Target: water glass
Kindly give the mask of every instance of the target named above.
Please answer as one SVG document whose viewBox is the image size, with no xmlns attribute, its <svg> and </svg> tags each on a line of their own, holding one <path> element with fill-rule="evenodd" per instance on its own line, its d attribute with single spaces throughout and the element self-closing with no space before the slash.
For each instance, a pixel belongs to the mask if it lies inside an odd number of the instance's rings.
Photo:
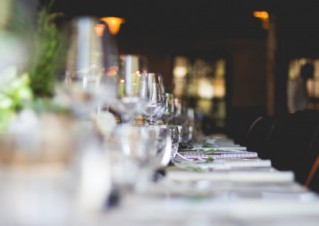
<svg viewBox="0 0 319 226">
<path fill-rule="evenodd" d="M 181 140 L 181 126 L 177 125 L 162 125 L 161 128 L 165 128 L 168 132 L 170 137 L 170 147 L 171 145 L 170 159 L 174 158 L 176 155 L 178 151 L 179 144 Z"/>
<path fill-rule="evenodd" d="M 164 124 L 168 124 L 174 117 L 176 113 L 176 109 L 174 95 L 171 93 L 165 93 L 165 109 L 162 116 L 161 115 L 161 120 L 162 120 Z"/>
<path fill-rule="evenodd" d="M 105 142 L 106 147 L 111 164 L 112 184 L 116 187 L 123 193 L 133 192 L 143 188 L 148 184 L 150 176 L 152 173 L 152 161 L 155 157 L 157 152 L 155 148 L 154 138 L 155 134 L 148 128 L 135 126 L 128 124 L 119 124 L 114 130 L 110 137 Z"/>
</svg>

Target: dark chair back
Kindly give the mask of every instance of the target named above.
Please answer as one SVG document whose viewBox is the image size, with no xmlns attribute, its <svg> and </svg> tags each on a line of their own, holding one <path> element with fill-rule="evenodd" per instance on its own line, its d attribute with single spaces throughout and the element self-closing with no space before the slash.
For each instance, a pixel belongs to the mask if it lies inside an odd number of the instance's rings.
<svg viewBox="0 0 319 226">
<path fill-rule="evenodd" d="M 310 189 L 318 193 L 319 193 L 319 155 L 317 155 L 314 159 L 311 166 L 309 171 L 305 182 L 304 185 Z"/>
<path fill-rule="evenodd" d="M 265 116 L 257 118 L 252 124 L 247 133 L 247 149 L 250 151 L 256 151 L 261 159 L 271 159 L 273 167 L 279 170 L 290 170 L 294 172 L 298 183 L 304 184 L 312 168 L 319 153 L 319 111 L 315 110 L 303 110 L 295 113 L 277 117 L 273 117 Z M 312 180 L 312 184 L 316 184 Z M 319 180 L 318 182 L 318 189 L 319 187 Z"/>
<path fill-rule="evenodd" d="M 253 122 L 249 128 L 247 133 L 246 136 L 246 146 L 248 151 L 253 151 L 258 153 L 259 157 L 263 158 L 267 158 L 267 153 L 265 149 L 270 137 L 275 124 L 275 121 L 273 117 L 267 116 L 261 116 L 256 119 Z"/>
</svg>

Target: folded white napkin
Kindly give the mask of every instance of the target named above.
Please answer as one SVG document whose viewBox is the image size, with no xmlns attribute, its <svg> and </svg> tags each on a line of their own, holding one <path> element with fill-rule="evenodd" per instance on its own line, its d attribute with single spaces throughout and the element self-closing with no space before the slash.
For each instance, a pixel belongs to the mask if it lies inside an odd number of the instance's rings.
<svg viewBox="0 0 319 226">
<path fill-rule="evenodd" d="M 245 151 L 248 149 L 244 146 L 234 145 L 221 145 L 215 144 L 217 145 L 213 145 L 210 147 L 204 147 L 201 145 L 194 145 L 192 149 L 193 150 L 195 151 L 200 150 L 209 150 L 214 149 L 218 151 Z"/>
<path fill-rule="evenodd" d="M 243 160 L 239 159 L 235 159 L 231 160 L 224 160 L 223 162 L 223 166 L 224 164 L 225 168 L 243 168 L 260 167 L 271 167 L 271 160 L 263 160 L 247 159 Z M 213 161 L 215 162 L 204 164 L 201 165 L 206 165 L 207 168 L 211 168 L 214 169 L 215 165 L 221 166 L 219 165 L 222 164 L 217 162 L 217 161 Z"/>
<path fill-rule="evenodd" d="M 181 161 L 175 164 L 177 167 L 182 168 L 192 167 L 199 168 L 205 170 L 212 170 L 238 168 L 262 168 L 271 167 L 271 160 L 251 159 L 217 159 L 212 162 L 205 162 L 199 163 L 187 161 Z"/>
<path fill-rule="evenodd" d="M 168 171 L 167 176 L 167 180 L 182 181 L 180 182 L 187 181 L 197 181 L 201 180 L 216 181 L 242 182 L 256 182 L 260 183 L 269 182 L 278 182 L 283 183 L 290 182 L 294 181 L 294 176 L 293 172 L 289 171 L 222 171 L 206 172 L 184 171 Z"/>
</svg>

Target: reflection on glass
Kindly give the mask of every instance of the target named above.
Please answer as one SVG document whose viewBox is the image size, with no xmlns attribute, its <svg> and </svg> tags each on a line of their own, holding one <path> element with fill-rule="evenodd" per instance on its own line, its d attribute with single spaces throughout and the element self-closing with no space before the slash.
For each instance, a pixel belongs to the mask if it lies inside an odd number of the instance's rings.
<svg viewBox="0 0 319 226">
<path fill-rule="evenodd" d="M 151 182 L 151 178 L 155 170 L 168 164 L 170 158 L 171 144 L 168 131 L 157 127 L 139 127 L 126 124 L 120 124 L 115 129 L 110 137 L 105 141 L 111 163 L 112 181 L 114 188 L 119 190 L 124 193 L 142 190 Z"/>
<path fill-rule="evenodd" d="M 149 124 L 150 125 L 154 125 L 159 118 L 161 117 L 164 112 L 165 108 L 165 96 L 163 82 L 162 75 L 157 73 L 148 73 L 147 76 L 147 88 L 149 95 L 146 107 L 142 113 L 145 119 Z"/>
<path fill-rule="evenodd" d="M 70 23 L 70 33 L 69 35 L 66 68 L 65 76 L 63 76 L 61 83 L 58 87 L 58 94 L 63 96 L 68 101 L 76 116 L 83 118 L 89 118 L 91 114 L 96 113 L 103 104 L 114 98 L 116 90 L 116 70 L 114 76 L 109 76 L 110 69 L 116 69 L 116 45 L 111 41 L 106 29 L 103 36 L 99 37 L 95 29 L 96 25 L 99 23 L 97 19 L 93 17 L 85 17 L 74 18 Z"/>
<path fill-rule="evenodd" d="M 135 118 L 143 109 L 146 104 L 147 99 L 149 94 L 147 88 L 147 73 L 146 75 L 147 67 L 146 60 L 144 57 L 135 55 L 121 55 L 120 58 L 120 76 L 119 81 L 117 84 L 118 90 L 117 97 L 113 99 L 108 106 L 109 109 L 119 114 L 123 123 L 133 123 Z"/>
</svg>

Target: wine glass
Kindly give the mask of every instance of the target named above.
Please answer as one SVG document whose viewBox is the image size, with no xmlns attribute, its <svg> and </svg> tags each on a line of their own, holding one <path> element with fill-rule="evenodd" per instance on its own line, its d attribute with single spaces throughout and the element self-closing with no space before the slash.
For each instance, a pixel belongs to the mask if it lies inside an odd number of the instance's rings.
<svg viewBox="0 0 319 226">
<path fill-rule="evenodd" d="M 171 154 L 171 159 L 175 158 L 176 155 L 178 151 L 180 140 L 181 142 L 181 137 L 180 130 L 181 132 L 180 126 L 176 125 L 169 125 L 167 126 L 170 131 L 171 141 L 171 149 L 172 147 Z"/>
<path fill-rule="evenodd" d="M 171 93 L 165 93 L 165 109 L 161 117 L 161 121 L 162 120 L 164 124 L 168 124 L 174 117 L 176 113 L 175 98 L 173 94 Z"/>
<path fill-rule="evenodd" d="M 187 118 L 187 111 L 188 107 L 186 102 L 185 100 L 178 97 L 175 97 L 174 100 L 174 104 L 176 109 L 175 114 L 172 121 L 173 121 L 173 124 L 180 125 L 182 125 L 184 123 Z"/>
<path fill-rule="evenodd" d="M 89 119 L 92 115 L 98 111 L 101 105 L 114 97 L 116 92 L 115 77 L 108 76 L 109 70 L 112 65 L 109 60 L 114 58 L 114 47 L 110 41 L 108 46 L 104 45 L 103 40 L 108 36 L 99 37 L 95 29 L 98 22 L 97 18 L 86 16 L 73 19 L 69 25 L 70 30 L 68 47 L 66 62 L 66 67 L 64 76 L 62 76 L 61 81 L 57 88 L 57 93 L 60 97 L 61 100 L 67 102 L 77 117 L 82 118 Z M 104 33 L 109 32 L 106 29 Z"/>
<path fill-rule="evenodd" d="M 180 126 L 181 142 L 186 144 L 187 143 L 191 142 L 192 138 L 194 119 L 194 112 L 192 108 L 189 108 L 188 104 L 187 104 L 186 100 L 179 98 L 176 97 L 174 101 L 176 108 L 176 113 L 173 118 L 172 120 L 172 124 Z"/>
<path fill-rule="evenodd" d="M 163 92 L 164 88 L 163 84 L 162 75 L 158 73 L 148 73 L 147 76 L 147 83 L 148 97 L 147 104 L 145 108 L 142 113 L 142 114 L 147 122 L 151 125 L 155 125 L 156 121 L 161 117 L 164 112 L 165 108 L 165 97 Z"/>
<path fill-rule="evenodd" d="M 125 123 L 133 123 L 135 118 L 145 106 L 147 102 L 146 101 L 148 97 L 147 82 L 147 64 L 146 58 L 142 56 L 136 55 L 120 55 L 120 64 L 119 81 L 117 85 L 118 89 L 117 97 L 109 104 L 108 108 L 112 111 L 116 112 L 121 116 L 121 120 Z"/>
<path fill-rule="evenodd" d="M 153 139 L 151 139 L 148 146 L 154 148 L 155 146 L 156 153 L 155 157 L 152 162 L 153 170 L 157 170 L 167 166 L 170 160 L 171 155 L 172 151 L 172 138 L 170 129 L 165 126 L 158 126 L 154 127 L 144 127 L 151 131 L 153 135 Z"/>
</svg>

